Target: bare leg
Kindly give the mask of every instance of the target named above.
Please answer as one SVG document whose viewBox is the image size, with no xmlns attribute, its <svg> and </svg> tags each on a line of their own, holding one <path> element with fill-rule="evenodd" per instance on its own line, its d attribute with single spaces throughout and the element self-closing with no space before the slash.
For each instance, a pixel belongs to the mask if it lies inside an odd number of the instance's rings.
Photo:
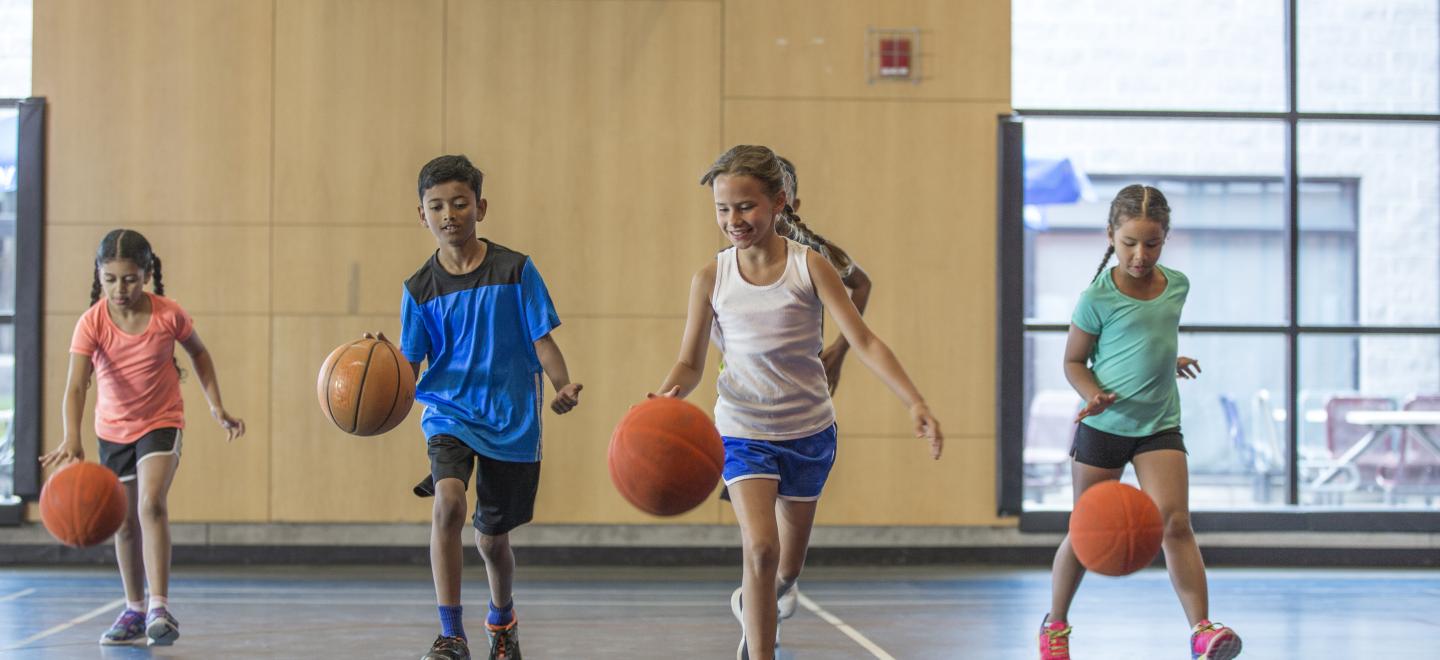
<svg viewBox="0 0 1440 660">
<path fill-rule="evenodd" d="M 1057 550 L 1052 567 L 1052 605 L 1047 621 L 1068 621 L 1068 611 L 1085 573 L 1085 569 L 1073 552 L 1068 534 Z M 1077 502 L 1082 493 L 1091 486 L 1106 480 L 1118 480 L 1123 474 L 1123 468 L 1114 469 L 1095 467 L 1072 460 L 1072 473 L 1073 497 Z"/>
<path fill-rule="evenodd" d="M 777 499 L 776 509 L 780 550 L 777 579 L 778 583 L 789 583 L 797 579 L 802 572 L 817 508 L 818 501 L 798 501 Z"/>
<path fill-rule="evenodd" d="M 1163 549 L 1171 581 L 1191 626 L 1208 617 L 1208 589 L 1203 559 L 1192 529 L 1188 504 L 1188 476 L 1187 457 L 1183 451 L 1167 449 L 1147 452 L 1136 455 L 1133 460 L 1141 486 L 1156 502 L 1164 523 Z"/>
<path fill-rule="evenodd" d="M 776 584 L 780 551 L 780 542 L 776 516 L 778 480 L 754 478 L 737 481 L 729 487 L 732 503 L 741 528 L 743 558 L 742 587 L 744 626 L 748 653 L 751 660 L 773 660 L 775 649 L 775 632 L 777 619 Z"/>
<path fill-rule="evenodd" d="M 432 525 L 430 541 L 430 560 L 438 604 L 444 606 L 459 606 L 461 601 L 462 563 L 463 558 L 460 531 L 464 524 L 467 509 L 465 484 L 457 478 L 444 478 L 435 483 L 435 500 L 432 510 Z"/>
<path fill-rule="evenodd" d="M 515 571 L 515 560 L 508 533 L 495 536 L 486 535 L 477 530 L 475 536 L 476 544 L 485 563 L 490 591 L 490 602 L 499 608 L 511 604 L 513 579 Z"/>
<path fill-rule="evenodd" d="M 121 527 L 114 538 L 117 562 L 127 602 L 143 601 L 145 597 L 145 569 L 142 552 L 142 528 L 138 512 L 138 489 L 136 480 L 123 482 L 127 496 L 127 514 Z"/>
<path fill-rule="evenodd" d="M 139 461 L 137 467 L 138 515 L 143 536 L 144 569 L 147 579 L 151 596 L 168 597 L 168 587 L 172 550 L 168 516 L 168 494 L 180 458 L 175 455 L 158 455 L 152 454 Z"/>
</svg>

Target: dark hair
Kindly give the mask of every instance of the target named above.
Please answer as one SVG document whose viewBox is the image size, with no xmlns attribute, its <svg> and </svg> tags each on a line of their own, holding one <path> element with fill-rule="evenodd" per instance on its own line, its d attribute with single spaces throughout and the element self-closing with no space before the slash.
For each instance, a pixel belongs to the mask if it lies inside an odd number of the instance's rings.
<svg viewBox="0 0 1440 660">
<path fill-rule="evenodd" d="M 823 237 L 807 228 L 791 205 L 796 188 L 793 164 L 777 155 L 767 147 L 752 145 L 737 145 L 721 155 L 700 180 L 701 185 L 712 185 L 715 179 L 723 175 L 746 175 L 754 177 L 763 184 L 767 193 L 773 196 L 782 192 L 787 194 L 787 202 L 781 212 L 781 218 L 777 226 L 778 233 L 815 249 L 833 265 L 843 276 L 848 275 L 852 267 L 852 262 L 848 254 Z"/>
<path fill-rule="evenodd" d="M 471 188 L 478 201 L 482 196 L 483 172 L 474 166 L 465 155 L 445 155 L 433 159 L 423 166 L 419 174 L 418 187 L 418 194 L 422 201 L 426 190 L 437 185 L 454 181 L 465 183 Z"/>
<path fill-rule="evenodd" d="M 107 262 L 119 259 L 126 259 L 131 261 L 144 272 L 152 275 L 154 292 L 158 295 L 164 295 L 162 264 L 160 258 L 154 253 L 148 240 L 137 231 L 126 229 L 117 229 L 107 233 L 97 248 L 94 265 L 91 298 L 92 305 L 99 301 L 102 291 L 98 270 Z"/>
<path fill-rule="evenodd" d="M 1127 220 L 1136 219 L 1148 219 L 1159 223 L 1167 236 L 1170 228 L 1170 208 L 1164 195 L 1156 188 L 1139 184 L 1132 184 L 1121 189 L 1111 203 L 1106 232 L 1111 235 Z M 1103 272 L 1115 250 L 1112 242 L 1108 247 L 1092 281 Z"/>
<path fill-rule="evenodd" d="M 782 156 L 776 155 L 786 176 L 785 185 L 788 202 L 778 228 L 780 234 L 804 244 L 820 253 L 838 271 L 842 278 L 849 276 L 854 268 L 854 261 L 843 249 L 808 227 L 794 210 L 793 204 L 798 197 L 798 177 L 793 163 Z"/>
</svg>

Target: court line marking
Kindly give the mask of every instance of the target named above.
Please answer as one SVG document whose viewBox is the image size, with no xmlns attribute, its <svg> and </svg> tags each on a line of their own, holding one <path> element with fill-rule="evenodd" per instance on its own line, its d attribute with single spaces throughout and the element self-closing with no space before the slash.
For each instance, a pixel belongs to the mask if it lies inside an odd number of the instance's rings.
<svg viewBox="0 0 1440 660">
<path fill-rule="evenodd" d="M 0 598 L 0 602 L 5 602 L 17 599 L 28 595 L 35 592 L 36 588 L 29 588 L 1 597 Z"/>
<path fill-rule="evenodd" d="M 44 638 L 63 631 L 120 607 L 126 604 L 126 598 L 120 598 L 56 626 L 31 636 L 3 650 L 17 650 Z"/>
<path fill-rule="evenodd" d="M 821 607 L 803 593 L 798 593 L 798 600 L 805 607 L 826 622 L 832 625 L 880 660 L 894 660 L 896 659 L 858 631 Z"/>
</svg>

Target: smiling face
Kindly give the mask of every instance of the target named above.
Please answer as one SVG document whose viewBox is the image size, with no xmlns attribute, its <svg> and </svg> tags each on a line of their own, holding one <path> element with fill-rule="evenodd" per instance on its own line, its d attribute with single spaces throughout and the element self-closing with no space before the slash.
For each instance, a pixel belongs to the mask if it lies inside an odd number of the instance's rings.
<svg viewBox="0 0 1440 660">
<path fill-rule="evenodd" d="M 419 211 L 421 224 L 428 228 L 440 246 L 458 247 L 476 240 L 476 225 L 483 220 L 487 204 L 485 199 L 477 199 L 474 191 L 467 183 L 460 181 L 448 181 L 426 188 Z"/>
<path fill-rule="evenodd" d="M 133 260 L 122 258 L 106 260 L 98 268 L 98 272 L 103 298 L 116 308 L 127 309 L 136 304 L 143 296 L 143 287 L 149 280 L 149 274 L 142 269 Z"/>
<path fill-rule="evenodd" d="M 1147 279 L 1153 273 L 1154 267 L 1160 257 L 1166 238 L 1166 232 L 1163 224 L 1147 217 L 1121 217 L 1118 226 L 1110 231 L 1110 240 L 1115 250 L 1119 265 L 1125 275 L 1138 279 Z"/>
<path fill-rule="evenodd" d="M 757 245 L 767 237 L 774 235 L 776 216 L 783 208 L 785 197 L 783 192 L 770 195 L 761 181 L 753 176 L 742 174 L 717 176 L 712 184 L 717 224 L 733 245 L 742 250 Z"/>
</svg>

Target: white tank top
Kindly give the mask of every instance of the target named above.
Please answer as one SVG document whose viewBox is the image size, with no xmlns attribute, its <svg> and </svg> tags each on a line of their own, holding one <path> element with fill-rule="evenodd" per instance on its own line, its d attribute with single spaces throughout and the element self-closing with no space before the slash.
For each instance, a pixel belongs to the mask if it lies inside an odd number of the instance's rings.
<svg viewBox="0 0 1440 660">
<path fill-rule="evenodd" d="M 714 313 L 712 341 L 723 353 L 723 367 L 719 377 L 715 417 L 718 430 L 724 436 L 775 441 L 799 439 L 818 433 L 836 422 L 820 352 L 823 347 L 822 324 L 823 308 L 810 277 L 807 261 L 808 247 L 786 238 L 787 256 L 784 274 L 773 284 L 758 286 L 745 281 L 741 275 L 735 246 L 718 253 L 715 284 L 710 299 Z"/>
</svg>

